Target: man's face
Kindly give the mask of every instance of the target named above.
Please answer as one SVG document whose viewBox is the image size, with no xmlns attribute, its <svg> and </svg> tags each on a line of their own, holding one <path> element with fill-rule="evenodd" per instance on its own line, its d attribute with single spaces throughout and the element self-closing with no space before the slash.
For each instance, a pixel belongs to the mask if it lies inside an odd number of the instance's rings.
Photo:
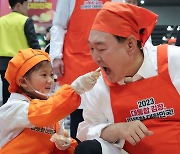
<svg viewBox="0 0 180 154">
<path fill-rule="evenodd" d="M 128 53 L 128 44 L 126 39 L 123 43 L 118 42 L 116 38 L 112 35 L 107 33 L 95 30 L 91 30 L 89 38 L 90 51 L 93 59 L 105 72 L 108 78 L 111 82 L 117 82 L 121 80 L 126 76 L 129 74 L 131 62 L 131 57 Z"/>
<path fill-rule="evenodd" d="M 137 6 L 138 4 L 137 0 L 125 0 L 126 3 L 132 4 Z"/>
</svg>

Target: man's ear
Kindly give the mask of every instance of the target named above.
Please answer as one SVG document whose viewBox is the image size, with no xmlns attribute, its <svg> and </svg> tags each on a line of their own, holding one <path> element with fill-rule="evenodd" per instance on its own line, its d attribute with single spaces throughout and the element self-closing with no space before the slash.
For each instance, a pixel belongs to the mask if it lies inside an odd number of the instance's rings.
<svg viewBox="0 0 180 154">
<path fill-rule="evenodd" d="M 21 87 L 26 88 L 27 88 L 28 84 L 27 85 L 27 80 L 23 77 L 22 76 L 19 80 L 19 83 Z"/>
<path fill-rule="evenodd" d="M 128 44 L 127 43 L 128 46 L 129 51 L 128 49 L 129 53 L 130 54 L 131 54 L 136 50 L 137 46 L 137 40 L 135 36 L 133 35 L 132 35 L 127 38 L 127 42 Z"/>
</svg>

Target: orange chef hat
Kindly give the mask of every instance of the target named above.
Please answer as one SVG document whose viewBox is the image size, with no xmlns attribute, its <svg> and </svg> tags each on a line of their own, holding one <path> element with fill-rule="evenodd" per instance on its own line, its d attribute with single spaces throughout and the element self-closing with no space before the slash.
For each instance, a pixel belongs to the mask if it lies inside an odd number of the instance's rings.
<svg viewBox="0 0 180 154">
<path fill-rule="evenodd" d="M 137 39 L 138 40 L 142 42 L 143 46 L 151 34 L 157 21 L 158 16 L 154 13 L 144 8 L 143 8 L 133 5 L 121 2 L 106 2 L 96 16 L 93 25 L 91 29 L 93 30 L 97 30 L 109 33 L 115 35 L 123 37 L 129 37 L 130 35 L 134 35 Z"/>
<path fill-rule="evenodd" d="M 23 77 L 27 71 L 31 69 L 34 66 L 40 62 L 46 60 L 50 61 L 50 59 L 47 53 L 43 51 L 39 50 L 35 50 L 30 48 L 22 50 L 21 50 L 12 58 L 8 64 L 8 66 L 5 75 L 6 80 L 8 81 L 10 85 L 9 86 L 9 91 L 12 92 L 17 92 L 19 88 L 19 81 L 20 77 Z"/>
</svg>

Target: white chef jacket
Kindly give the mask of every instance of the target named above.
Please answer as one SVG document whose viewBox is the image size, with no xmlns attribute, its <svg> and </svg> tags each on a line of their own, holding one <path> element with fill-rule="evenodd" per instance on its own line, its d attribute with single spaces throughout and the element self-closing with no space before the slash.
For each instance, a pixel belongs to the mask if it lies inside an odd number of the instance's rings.
<svg viewBox="0 0 180 154">
<path fill-rule="evenodd" d="M 107 154 L 111 153 L 116 154 L 122 153 L 117 147 L 112 144 L 105 141 L 99 138 L 101 133 L 101 130 L 107 126 L 113 123 L 114 123 L 114 119 L 112 110 L 111 105 L 109 89 L 107 85 L 105 83 L 102 76 L 100 76 L 96 84 L 92 90 L 88 92 L 85 93 L 81 96 L 84 107 L 83 115 L 84 119 L 84 121 L 79 124 L 78 130 L 77 137 L 82 141 L 90 139 L 95 139 L 99 140 L 102 146 L 103 154 Z M 137 73 L 139 75 L 143 77 L 144 78 L 149 78 L 157 75 L 157 47 L 152 45 L 150 42 L 147 46 L 143 48 L 144 56 L 144 60 L 142 65 Z M 168 46 L 168 67 L 171 80 L 179 94 L 180 92 L 180 47 L 174 46 Z M 119 147 L 123 147 L 124 142 L 122 139 L 119 144 L 120 144 Z"/>
<path fill-rule="evenodd" d="M 24 129 L 25 128 L 30 128 L 35 127 L 35 126 L 31 124 L 28 118 L 28 110 L 30 101 L 28 98 L 21 94 L 17 93 L 12 93 L 10 96 L 9 100 L 8 98 L 8 103 L 4 104 L 0 109 L 0 148 L 20 134 Z"/>
</svg>

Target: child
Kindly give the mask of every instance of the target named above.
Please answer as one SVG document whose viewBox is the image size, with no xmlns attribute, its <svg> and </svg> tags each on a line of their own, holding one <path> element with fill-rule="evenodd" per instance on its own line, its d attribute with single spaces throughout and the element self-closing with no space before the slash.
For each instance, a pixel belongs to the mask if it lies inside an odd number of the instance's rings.
<svg viewBox="0 0 180 154">
<path fill-rule="evenodd" d="M 49 92 L 54 81 L 53 77 L 53 73 L 49 57 L 45 51 L 29 49 L 21 50 L 9 63 L 5 76 L 10 85 L 9 88 L 11 95 L 6 104 L 0 107 L 0 140 L 1 154 L 17 154 L 21 153 L 26 154 L 48 154 L 52 153 L 67 154 L 72 154 L 76 145 L 76 142 L 68 136 L 67 132 L 59 131 L 60 127 L 58 121 L 64 118 L 76 109 L 80 104 L 80 97 L 79 95 L 89 90 L 94 86 L 99 75 L 99 72 L 91 72 L 78 78 L 70 85 L 65 85 L 53 95 L 49 97 Z"/>
</svg>

